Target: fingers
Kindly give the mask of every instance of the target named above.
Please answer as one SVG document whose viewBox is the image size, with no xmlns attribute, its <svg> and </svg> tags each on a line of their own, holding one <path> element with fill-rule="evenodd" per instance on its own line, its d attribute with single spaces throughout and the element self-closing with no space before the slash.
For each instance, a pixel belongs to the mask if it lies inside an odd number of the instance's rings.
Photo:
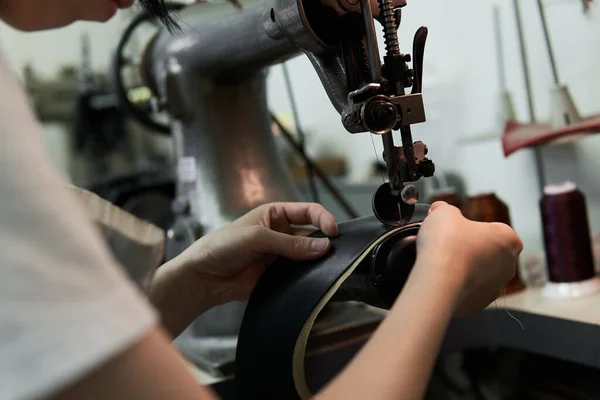
<svg viewBox="0 0 600 400">
<path fill-rule="evenodd" d="M 330 250 L 331 246 L 329 239 L 325 238 L 311 238 L 300 236 L 294 236 L 281 233 L 259 226 L 247 227 L 247 240 L 243 242 L 254 252 L 258 254 L 269 254 L 283 256 L 291 259 L 304 260 L 308 260 L 318 258 L 324 255 Z"/>
<path fill-rule="evenodd" d="M 338 227 L 334 216 L 323 207 L 322 205 L 314 203 L 274 203 L 267 206 L 278 210 L 278 214 L 284 216 L 288 225 L 313 225 L 318 227 L 326 235 L 332 237 L 338 235 Z"/>
<path fill-rule="evenodd" d="M 262 217 L 261 221 L 266 221 L 266 223 L 259 223 L 262 225 L 272 230 L 282 233 L 290 234 L 292 230 L 290 223 L 284 211 L 281 207 L 274 205 L 267 205 Z"/>
<path fill-rule="evenodd" d="M 308 236 L 318 231 L 314 228 L 306 227 L 296 227 L 291 229 L 291 234 L 295 236 Z"/>
</svg>

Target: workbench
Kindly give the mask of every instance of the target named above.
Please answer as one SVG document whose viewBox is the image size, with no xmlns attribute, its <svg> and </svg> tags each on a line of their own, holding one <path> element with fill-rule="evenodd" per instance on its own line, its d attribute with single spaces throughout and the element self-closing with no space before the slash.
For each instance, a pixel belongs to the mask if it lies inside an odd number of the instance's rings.
<svg viewBox="0 0 600 400">
<path fill-rule="evenodd" d="M 600 368 L 600 293 L 584 297 L 564 299 L 550 299 L 543 296 L 541 288 L 529 288 L 523 291 L 500 298 L 483 312 L 472 318 L 453 320 L 448 330 L 442 351 L 447 352 L 466 349 L 504 347 L 552 357 L 584 365 Z M 508 312 L 522 323 L 520 325 Z"/>
</svg>

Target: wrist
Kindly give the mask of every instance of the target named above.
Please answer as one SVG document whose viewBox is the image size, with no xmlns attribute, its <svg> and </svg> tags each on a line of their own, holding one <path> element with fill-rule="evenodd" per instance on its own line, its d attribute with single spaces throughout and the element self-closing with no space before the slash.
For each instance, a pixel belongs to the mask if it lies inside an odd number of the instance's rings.
<svg viewBox="0 0 600 400">
<path fill-rule="evenodd" d="M 194 319 L 207 310 L 211 308 L 210 297 L 204 289 L 200 278 L 193 267 L 180 259 L 175 258 L 158 269 L 152 282 L 149 296 L 150 300 L 159 312 L 164 326 L 173 336 L 178 336 Z"/>
<path fill-rule="evenodd" d="M 429 255 L 427 256 L 419 256 L 416 261 L 411 278 L 419 281 L 419 287 L 424 288 L 431 292 L 444 297 L 452 303 L 453 309 L 457 303 L 466 284 L 467 274 L 467 260 L 455 259 L 442 255 Z"/>
</svg>

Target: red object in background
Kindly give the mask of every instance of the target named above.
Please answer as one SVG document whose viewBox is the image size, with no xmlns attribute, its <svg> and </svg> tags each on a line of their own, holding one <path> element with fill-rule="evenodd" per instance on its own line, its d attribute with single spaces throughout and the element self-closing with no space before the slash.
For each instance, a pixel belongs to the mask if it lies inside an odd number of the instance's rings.
<svg viewBox="0 0 600 400">
<path fill-rule="evenodd" d="M 579 122 L 560 128 L 553 128 L 548 124 L 523 124 L 513 121 L 509 121 L 506 123 L 502 141 L 504 153 L 506 157 L 521 149 L 546 144 L 551 142 L 555 143 L 571 141 L 583 136 L 600 133 L 600 114 L 592 117 L 586 118 Z"/>
</svg>

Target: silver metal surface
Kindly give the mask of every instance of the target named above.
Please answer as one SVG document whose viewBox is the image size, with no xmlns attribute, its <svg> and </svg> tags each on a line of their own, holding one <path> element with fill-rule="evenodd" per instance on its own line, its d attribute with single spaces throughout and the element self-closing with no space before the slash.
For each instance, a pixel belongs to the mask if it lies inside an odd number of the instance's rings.
<svg viewBox="0 0 600 400">
<path fill-rule="evenodd" d="M 419 199 L 419 191 L 417 187 L 411 184 L 407 185 L 402 189 L 401 194 L 402 199 L 406 204 L 411 205 L 415 205 L 418 203 Z"/>
<path fill-rule="evenodd" d="M 192 7 L 182 15 L 184 33 L 173 36 L 165 31 L 158 37 L 152 51 L 151 74 L 154 85 L 175 118 L 172 122 L 175 156 L 178 161 L 178 196 L 190 202 L 191 223 L 197 223 L 200 231 L 205 233 L 219 228 L 259 205 L 269 202 L 301 200 L 287 167 L 278 151 L 272 132 L 266 101 L 264 67 L 295 55 L 300 51 L 288 37 L 298 31 L 296 42 L 303 43 L 312 48 L 319 48 L 316 41 L 309 44 L 309 34 L 304 30 L 297 6 L 294 12 L 291 1 L 279 0 L 272 4 L 277 18 L 272 21 L 268 6 L 247 7 L 239 11 L 226 4 L 203 4 Z M 286 29 L 277 27 L 281 33 L 278 39 L 272 39 L 264 26 L 265 22 L 278 24 L 278 18 Z"/>
<path fill-rule="evenodd" d="M 523 72 L 528 108 L 530 122 L 534 123 L 537 122 L 537 117 L 535 109 L 535 105 L 533 95 L 533 91 L 530 66 L 529 63 L 524 30 L 523 18 L 521 8 L 520 0 L 513 0 L 513 8 L 518 37 L 521 60 L 521 65 Z M 541 147 L 535 147 L 533 150 L 536 168 L 536 172 L 538 183 L 538 190 L 541 196 L 546 185 L 546 177 L 543 159 L 543 151 Z"/>
<path fill-rule="evenodd" d="M 397 32 L 399 24 L 396 20 L 395 6 L 393 0 L 378 0 L 380 13 L 379 17 L 383 27 L 385 47 L 386 49 L 386 56 L 401 56 Z"/>
<path fill-rule="evenodd" d="M 178 179 L 178 196 L 189 200 L 192 219 L 204 233 L 220 227 L 260 204 L 268 202 L 300 200 L 289 173 L 274 144 L 266 102 L 264 69 L 305 51 L 309 54 L 332 102 L 340 114 L 347 101 L 348 89 L 342 59 L 336 51 L 327 51 L 325 40 L 317 35 L 311 26 L 302 2 L 297 0 L 274 0 L 270 2 L 248 1 L 242 11 L 233 9 L 229 4 L 200 4 L 185 10 L 181 16 L 183 33 L 172 35 L 165 30 L 154 41 L 146 63 L 150 84 L 168 107 L 173 120 L 174 136 L 181 171 L 188 171 Z M 177 77 L 173 79 L 172 64 L 177 64 Z M 182 189 L 181 179 L 187 180 L 186 187 Z"/>
<path fill-rule="evenodd" d="M 381 78 L 382 76 L 380 55 L 378 49 L 378 44 L 373 22 L 373 9 L 370 0 L 361 0 L 361 9 L 365 28 L 366 42 L 368 53 L 369 66 L 371 75 L 372 83 L 380 83 Z"/>
<path fill-rule="evenodd" d="M 303 50 L 317 53 L 323 51 L 325 45 L 314 32 L 306 20 L 301 3 L 296 0 L 275 0 L 273 1 L 247 1 L 243 10 L 236 10 L 229 4 L 220 4 L 204 3 L 189 7 L 181 13 L 181 21 L 182 32 L 174 35 L 165 30 L 159 36 L 153 46 L 149 64 L 150 74 L 160 93 L 164 96 L 164 89 L 161 84 L 168 59 L 176 58 L 185 70 L 193 71 L 204 81 L 212 81 L 219 79 L 241 78 L 256 71 L 297 55 Z M 195 86 L 194 91 L 201 89 Z"/>
<path fill-rule="evenodd" d="M 342 114 L 347 104 L 347 98 L 349 91 L 343 61 L 338 54 L 327 52 L 322 54 L 307 53 L 306 55 L 311 62 L 321 81 L 332 104 L 338 113 Z"/>
<path fill-rule="evenodd" d="M 403 96 L 394 98 L 393 102 L 399 106 L 401 110 L 401 125 L 408 126 L 414 124 L 422 123 L 426 121 L 425 110 L 422 95 L 420 94 L 408 94 Z"/>
<path fill-rule="evenodd" d="M 350 104 L 352 104 L 354 98 L 360 95 L 373 92 L 373 93 L 377 93 L 381 87 L 381 84 L 377 83 L 371 83 L 361 88 L 351 92 L 348 96 L 348 100 Z"/>
<path fill-rule="evenodd" d="M 373 22 L 373 12 L 370 0 L 361 0 L 361 10 L 365 27 L 366 43 L 368 50 L 368 58 L 371 77 L 373 83 L 379 83 L 382 77 L 381 62 L 376 35 Z M 395 191 L 399 189 L 399 180 L 393 135 L 390 129 L 390 131 L 382 135 L 384 151 L 384 156 L 386 163 L 390 187 Z"/>
<path fill-rule="evenodd" d="M 205 233 L 219 228 L 261 204 L 277 201 L 288 201 L 301 200 L 287 166 L 279 153 L 271 129 L 266 100 L 265 72 L 257 72 L 254 76 L 233 84 L 214 84 L 211 91 L 197 94 L 194 104 L 194 118 L 184 127 L 183 158 L 194 161 L 190 163 L 196 166 L 196 195 L 190 195 L 192 213 L 199 216 L 199 221 Z"/>
<path fill-rule="evenodd" d="M 200 4 L 186 9 L 181 16 L 183 33 L 172 35 L 165 30 L 154 41 L 145 62 L 150 83 L 169 111 L 177 166 L 177 204 L 190 204 L 179 212 L 175 224 L 169 232 L 168 258 L 175 256 L 202 235 L 221 227 L 261 204 L 278 201 L 298 201 L 303 200 L 279 151 L 272 131 L 266 96 L 266 68 L 306 51 L 315 54 L 322 54 L 327 46 L 314 32 L 308 23 L 301 2 L 294 0 L 274 0 L 269 2 L 247 1 L 243 10 L 236 10 L 228 4 Z M 214 338 L 236 338 L 246 304 L 237 302 L 215 308 L 198 318 L 190 331 L 196 342 L 205 344 L 205 353 L 196 355 L 195 362 L 217 369 L 233 360 L 235 346 L 213 347 Z M 332 102 L 343 103 L 348 93 L 343 84 L 345 74 L 337 78 L 323 78 L 326 86 L 328 81 L 335 87 Z M 328 59 L 334 63 L 338 62 L 335 56 Z M 323 74 L 327 67 L 317 72 Z"/>
</svg>

